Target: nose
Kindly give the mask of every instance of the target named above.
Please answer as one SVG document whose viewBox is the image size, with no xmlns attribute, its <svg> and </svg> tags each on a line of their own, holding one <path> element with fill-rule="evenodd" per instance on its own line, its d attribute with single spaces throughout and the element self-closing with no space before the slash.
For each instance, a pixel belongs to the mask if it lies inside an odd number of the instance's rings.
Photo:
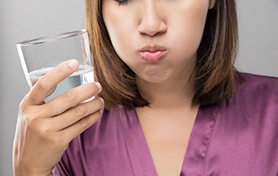
<svg viewBox="0 0 278 176">
<path fill-rule="evenodd" d="M 167 31 L 167 27 L 162 15 L 162 9 L 160 9 L 159 2 L 150 0 L 148 1 L 140 1 L 143 2 L 141 7 L 142 7 L 140 11 L 140 20 L 138 28 L 138 31 L 142 34 L 147 35 L 152 37 L 163 33 Z"/>
</svg>

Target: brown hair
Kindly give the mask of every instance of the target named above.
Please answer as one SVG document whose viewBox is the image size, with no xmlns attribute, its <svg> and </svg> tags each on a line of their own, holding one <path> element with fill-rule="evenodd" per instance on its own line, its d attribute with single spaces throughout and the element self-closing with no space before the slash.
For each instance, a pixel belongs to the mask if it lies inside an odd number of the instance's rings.
<svg viewBox="0 0 278 176">
<path fill-rule="evenodd" d="M 236 56 L 238 41 L 238 33 L 237 22 L 236 5 L 235 0 L 216 0 L 215 6 L 209 10 L 202 40 L 197 52 L 196 67 L 194 77 L 194 87 L 195 93 L 192 101 L 192 105 L 207 105 L 219 103 L 231 97 L 234 91 L 235 77 L 236 71 L 234 65 L 234 61 Z M 111 108 L 117 105 L 122 105 L 127 108 L 149 105 L 148 103 L 140 94 L 136 85 L 135 76 L 134 72 L 118 57 L 113 47 L 103 20 L 102 13 L 102 4 L 101 0 L 86 0 L 86 16 L 87 28 L 90 36 L 92 53 L 94 62 L 94 66 L 95 80 L 100 82 L 104 88 L 100 94 L 105 100 L 106 108 Z"/>
</svg>

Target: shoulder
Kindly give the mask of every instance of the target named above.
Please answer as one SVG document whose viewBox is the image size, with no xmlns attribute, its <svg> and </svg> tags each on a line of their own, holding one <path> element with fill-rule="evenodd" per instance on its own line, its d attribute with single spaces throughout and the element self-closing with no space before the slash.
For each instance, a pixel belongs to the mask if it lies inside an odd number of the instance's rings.
<svg viewBox="0 0 278 176">
<path fill-rule="evenodd" d="M 243 73 L 240 73 L 234 96 L 222 104 L 208 107 L 205 112 L 206 117 L 210 115 L 212 117 L 214 125 L 213 130 L 213 136 L 210 142 L 210 152 L 208 155 L 208 160 L 218 158 L 218 162 L 227 166 L 233 166 L 234 170 L 229 170 L 230 175 L 235 175 L 234 171 L 240 175 L 275 175 L 277 172 L 278 158 L 278 148 L 277 146 L 278 140 L 277 136 L 278 132 L 278 79 L 274 77 Z"/>
<path fill-rule="evenodd" d="M 236 87 L 235 93 L 233 97 L 227 101 L 217 106 L 213 106 L 216 108 L 212 111 L 215 111 L 218 117 L 225 123 L 231 123 L 230 126 L 234 128 L 237 126 L 247 126 L 256 128 L 260 128 L 262 124 L 268 124 L 271 129 L 277 132 L 278 118 L 278 78 L 267 76 L 258 75 L 246 73 L 239 73 L 239 78 Z"/>
<path fill-rule="evenodd" d="M 270 91 L 277 91 L 278 85 L 278 77 L 262 75 L 253 74 L 249 73 L 239 73 L 239 82 L 238 80 L 239 86 L 242 88 L 255 89 L 262 89 Z"/>
<path fill-rule="evenodd" d="M 230 122 L 234 124 L 239 124 L 234 126 L 240 126 L 244 124 L 257 123 L 254 127 L 260 127 L 260 124 L 265 123 L 269 124 L 273 129 L 277 129 L 278 119 L 278 78 L 267 76 L 258 75 L 246 73 L 239 73 L 238 79 L 236 87 L 234 96 L 230 99 L 217 106 L 211 106 L 215 108 L 208 108 L 217 113 L 217 116 L 222 117 L 223 123 L 227 123 Z"/>
<path fill-rule="evenodd" d="M 261 104 L 263 102 L 269 104 L 269 103 L 278 105 L 278 78 L 276 77 L 259 75 L 247 73 L 239 73 L 239 77 L 236 89 L 235 96 L 236 99 L 240 99 L 249 102 Z"/>
</svg>

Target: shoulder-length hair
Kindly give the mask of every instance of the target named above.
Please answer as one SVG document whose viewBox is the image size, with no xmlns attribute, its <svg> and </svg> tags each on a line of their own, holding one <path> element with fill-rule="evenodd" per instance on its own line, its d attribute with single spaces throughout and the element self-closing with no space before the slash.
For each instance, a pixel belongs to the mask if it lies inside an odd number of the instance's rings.
<svg viewBox="0 0 278 176">
<path fill-rule="evenodd" d="M 195 72 L 193 80 L 194 82 L 194 93 L 192 101 L 192 105 L 206 105 L 217 104 L 232 97 L 235 87 L 235 80 L 236 70 L 234 66 L 238 43 L 238 32 L 236 6 L 235 0 L 216 0 L 215 6 L 208 11 L 203 37 L 197 52 L 197 56 Z M 149 104 L 140 94 L 136 85 L 135 76 L 134 72 L 119 58 L 114 49 L 110 40 L 102 15 L 102 0 L 86 0 L 86 25 L 90 36 L 91 48 L 93 57 L 95 80 L 102 84 L 103 90 L 99 95 L 105 99 L 106 108 L 110 109 L 118 104 L 128 108 L 144 106 Z"/>
</svg>

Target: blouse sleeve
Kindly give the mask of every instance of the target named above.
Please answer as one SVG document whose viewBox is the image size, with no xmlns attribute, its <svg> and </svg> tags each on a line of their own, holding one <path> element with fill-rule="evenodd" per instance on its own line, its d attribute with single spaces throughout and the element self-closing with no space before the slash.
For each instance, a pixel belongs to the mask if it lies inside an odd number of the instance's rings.
<svg viewBox="0 0 278 176">
<path fill-rule="evenodd" d="M 57 164 L 52 171 L 53 176 L 69 176 L 73 175 L 70 168 L 71 168 L 70 166 L 70 162 L 69 162 L 70 160 L 67 154 L 67 152 L 65 152 L 62 157 L 60 161 Z"/>
<path fill-rule="evenodd" d="M 68 147 L 63 154 L 61 159 L 57 164 L 52 171 L 53 175 L 56 176 L 70 176 L 81 175 L 83 174 L 83 170 L 82 163 L 80 157 L 79 136 L 77 137 L 71 141 Z"/>
</svg>

